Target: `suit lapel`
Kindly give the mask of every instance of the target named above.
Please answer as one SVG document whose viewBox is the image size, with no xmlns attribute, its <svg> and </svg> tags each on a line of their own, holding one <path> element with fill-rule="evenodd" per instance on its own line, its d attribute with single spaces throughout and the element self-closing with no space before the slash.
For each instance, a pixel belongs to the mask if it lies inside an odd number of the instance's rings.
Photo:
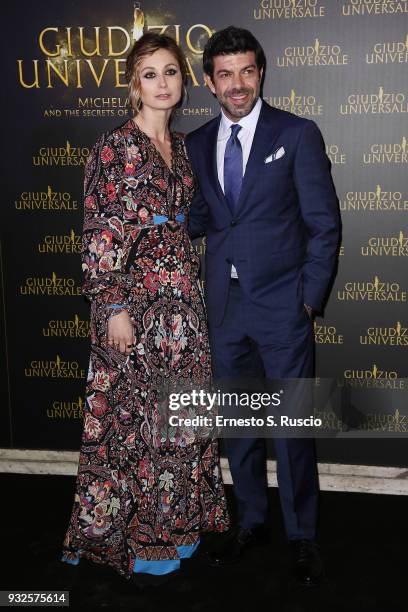
<svg viewBox="0 0 408 612">
<path fill-rule="evenodd" d="M 246 167 L 239 199 L 237 207 L 237 213 L 239 213 L 246 202 L 252 186 L 259 176 L 259 170 L 274 144 L 280 133 L 281 127 L 274 116 L 273 109 L 263 102 L 252 144 L 250 153 Z"/>
</svg>

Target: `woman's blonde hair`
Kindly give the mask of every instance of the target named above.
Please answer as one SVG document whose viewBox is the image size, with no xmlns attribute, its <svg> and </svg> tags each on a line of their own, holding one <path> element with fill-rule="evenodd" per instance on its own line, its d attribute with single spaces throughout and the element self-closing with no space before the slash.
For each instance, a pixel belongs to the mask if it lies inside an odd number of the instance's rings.
<svg viewBox="0 0 408 612">
<path fill-rule="evenodd" d="M 160 35 L 156 33 L 148 32 L 135 42 L 126 60 L 126 70 L 125 74 L 128 85 L 128 96 L 130 104 L 137 115 L 140 110 L 142 105 L 141 96 L 140 65 L 144 58 L 160 49 L 166 49 L 174 56 L 181 70 L 183 83 L 183 90 L 185 91 L 187 76 L 187 67 L 186 58 L 174 39 L 166 35 Z"/>
</svg>

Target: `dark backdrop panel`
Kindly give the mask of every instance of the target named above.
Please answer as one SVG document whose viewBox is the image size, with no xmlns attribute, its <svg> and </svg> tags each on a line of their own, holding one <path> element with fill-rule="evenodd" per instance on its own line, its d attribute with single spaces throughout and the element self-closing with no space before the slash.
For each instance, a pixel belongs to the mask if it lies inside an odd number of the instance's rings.
<svg viewBox="0 0 408 612">
<path fill-rule="evenodd" d="M 8 371 L 8 357 L 6 347 L 6 334 L 5 313 L 4 294 L 5 296 L 4 277 L 3 254 L 3 245 L 0 243 L 0 353 L 1 357 L 0 376 L 0 404 L 1 408 L 0 413 L 0 446 L 6 447 L 10 446 L 12 442 L 10 420 L 11 413 L 9 380 Z"/>
<path fill-rule="evenodd" d="M 368 386 L 380 378 L 406 378 L 408 337 L 406 258 L 408 254 L 407 115 L 408 3 L 403 1 L 299 0 L 230 0 L 142 2 L 138 11 L 130 1 L 73 2 L 57 5 L 49 0 L 39 6 L 26 1 L 9 7 L 8 27 L 3 37 L 7 67 L 5 87 L 12 101 L 4 125 L 6 154 L 2 157 L 8 180 L 4 198 L 5 222 L 2 227 L 7 353 L 10 369 L 11 425 L 7 411 L 7 377 L 2 367 L 2 407 L 0 444 L 29 448 L 78 448 L 89 347 L 88 307 L 80 295 L 81 277 L 79 247 L 82 218 L 83 168 L 89 149 L 102 132 L 124 122 L 129 115 L 123 71 L 127 50 L 142 26 L 173 35 L 187 54 L 191 71 L 188 103 L 179 113 L 174 127 L 188 132 L 218 114 L 218 106 L 203 83 L 201 64 L 202 50 L 211 32 L 233 23 L 250 29 L 263 44 L 268 62 L 263 96 L 271 104 L 314 120 L 323 132 L 340 203 L 343 223 L 343 241 L 339 269 L 324 317 L 316 320 L 317 375 L 324 377 L 346 378 L 350 385 L 361 379 Z M 318 453 L 321 460 L 405 466 L 404 440 L 390 440 L 318 441 Z M 197 249 L 204 255 L 206 245 L 198 242 Z"/>
</svg>

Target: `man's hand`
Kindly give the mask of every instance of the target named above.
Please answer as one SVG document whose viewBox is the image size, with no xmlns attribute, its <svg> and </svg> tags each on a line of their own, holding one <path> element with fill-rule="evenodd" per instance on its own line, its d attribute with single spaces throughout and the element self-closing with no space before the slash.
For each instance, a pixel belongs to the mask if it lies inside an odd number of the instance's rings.
<svg viewBox="0 0 408 612">
<path fill-rule="evenodd" d="M 313 308 L 310 306 L 306 304 L 304 304 L 304 307 L 310 319 L 314 318 L 313 317 Z"/>
<path fill-rule="evenodd" d="M 134 347 L 135 341 L 134 326 L 127 311 L 125 310 L 116 315 L 110 317 L 108 321 L 108 344 L 125 355 L 130 355 Z"/>
</svg>

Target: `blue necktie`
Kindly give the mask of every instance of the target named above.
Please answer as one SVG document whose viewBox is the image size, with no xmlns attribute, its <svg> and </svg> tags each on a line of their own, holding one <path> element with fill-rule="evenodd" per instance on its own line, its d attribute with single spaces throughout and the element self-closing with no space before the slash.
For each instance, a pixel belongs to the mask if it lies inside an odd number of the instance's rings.
<svg viewBox="0 0 408 612">
<path fill-rule="evenodd" d="M 224 192 L 232 213 L 235 214 L 241 189 L 243 176 L 243 157 L 241 144 L 238 137 L 238 133 L 241 128 L 238 124 L 231 125 L 231 134 L 226 145 L 224 160 Z"/>
</svg>

